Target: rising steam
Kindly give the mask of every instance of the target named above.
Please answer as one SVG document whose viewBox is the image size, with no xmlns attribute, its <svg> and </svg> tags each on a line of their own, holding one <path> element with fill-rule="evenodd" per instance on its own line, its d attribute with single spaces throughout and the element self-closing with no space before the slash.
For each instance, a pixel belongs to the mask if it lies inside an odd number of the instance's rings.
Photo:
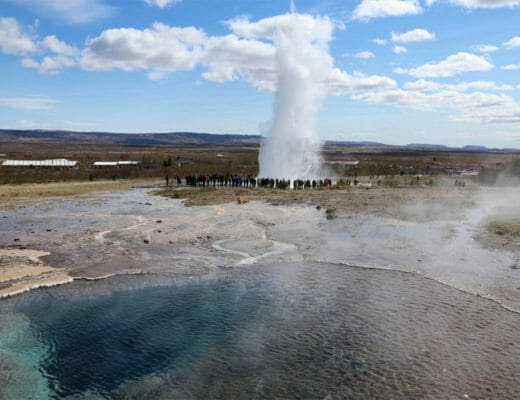
<svg viewBox="0 0 520 400">
<path fill-rule="evenodd" d="M 291 13 L 276 18 L 276 25 L 273 29 L 272 37 L 276 50 L 276 64 L 277 84 L 276 101 L 273 120 L 269 135 L 262 144 L 259 156 L 259 176 L 266 177 L 295 179 L 300 178 L 319 177 L 322 163 L 320 152 L 321 148 L 321 140 L 316 130 L 316 116 L 325 93 L 322 84 L 333 65 L 327 45 L 332 38 L 332 23 L 327 18 L 316 18 L 309 15 L 297 13 L 293 2 L 291 2 Z"/>
</svg>

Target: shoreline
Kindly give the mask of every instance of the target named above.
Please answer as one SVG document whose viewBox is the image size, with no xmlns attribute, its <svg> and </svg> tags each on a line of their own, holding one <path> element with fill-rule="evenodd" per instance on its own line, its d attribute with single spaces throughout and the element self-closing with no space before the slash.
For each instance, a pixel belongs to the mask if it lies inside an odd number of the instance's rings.
<svg viewBox="0 0 520 400">
<path fill-rule="evenodd" d="M 154 275 L 154 272 L 138 271 L 116 272 L 94 277 L 82 276 L 74 276 L 67 273 L 60 274 L 56 273 L 50 276 L 40 277 L 36 277 L 37 281 L 24 281 L 16 283 L 10 286 L 1 286 L 5 282 L 0 282 L 0 300 L 10 298 L 37 289 L 64 285 L 78 281 L 99 281 L 120 276 L 149 275 Z M 325 262 L 316 262 L 319 263 L 328 264 L 351 268 L 355 268 L 363 270 L 378 270 L 388 272 L 394 272 L 400 274 L 407 274 L 416 276 L 436 283 L 461 292 L 462 293 L 469 294 L 495 303 L 507 310 L 516 314 L 520 314 L 520 309 L 514 308 L 505 303 L 499 298 L 489 295 L 488 296 L 477 293 L 469 289 L 460 288 L 443 281 L 415 271 L 409 271 L 405 269 L 399 269 L 387 267 L 364 265 L 355 265 L 343 263 Z M 220 268 L 228 269 L 233 267 L 220 266 Z M 244 267 L 246 264 L 241 264 L 237 267 Z"/>
<path fill-rule="evenodd" d="M 30 249 L 10 248 L 0 248 L 0 298 L 8 297 L 23 293 L 30 290 L 39 288 L 59 285 L 72 282 L 73 278 L 62 268 L 56 268 L 45 264 L 41 259 L 52 253 Z"/>
<path fill-rule="evenodd" d="M 0 246 L 0 298 L 12 296 L 32 289 L 69 283 L 77 279 L 97 280 L 117 275 L 162 272 L 203 274 L 219 266 L 242 265 L 246 256 L 255 263 L 294 261 L 327 262 L 362 268 L 373 268 L 413 273 L 457 289 L 489 299 L 512 311 L 520 312 L 520 288 L 511 287 L 507 280 L 516 275 L 520 260 L 520 253 L 515 241 L 505 235 L 485 231 L 482 224 L 497 206 L 493 197 L 491 205 L 478 196 L 490 194 L 472 190 L 436 190 L 428 187 L 400 188 L 350 188 L 346 190 L 255 192 L 228 189 L 221 199 L 209 192 L 208 205 L 186 206 L 189 201 L 149 195 L 143 187 L 151 188 L 150 182 L 146 182 L 139 188 L 131 184 L 128 189 L 93 191 L 65 197 L 42 197 L 24 200 L 16 196 L 14 204 L 4 197 L 0 201 L 0 211 L 5 219 L 18 218 L 7 231 Z M 64 223 L 57 222 L 50 232 L 43 228 L 53 223 L 53 216 L 24 233 L 19 231 L 18 221 L 26 221 L 26 208 L 58 210 L 64 205 Z M 470 271 L 474 262 L 485 264 L 487 258 L 499 268 L 495 282 L 486 283 L 480 290 L 478 279 L 465 284 L 460 274 L 475 275 Z M 402 239 L 388 239 L 384 235 L 403 235 L 412 247 L 403 247 Z M 446 264 L 457 258 L 460 271 L 446 270 Z M 454 252 L 439 261 L 436 246 L 441 246 L 441 251 Z M 245 193 L 249 196 L 248 203 L 237 204 L 236 197 Z M 482 266 L 487 280 L 492 280 L 495 273 Z M 282 246 L 283 251 L 273 251 L 278 241 L 286 242 L 289 246 Z M 238 232 L 230 219 L 235 219 L 245 232 Z M 8 235 L 19 240 L 13 243 L 5 240 Z M 120 200 L 129 210 L 121 210 Z M 68 206 L 72 211 L 67 215 Z"/>
</svg>

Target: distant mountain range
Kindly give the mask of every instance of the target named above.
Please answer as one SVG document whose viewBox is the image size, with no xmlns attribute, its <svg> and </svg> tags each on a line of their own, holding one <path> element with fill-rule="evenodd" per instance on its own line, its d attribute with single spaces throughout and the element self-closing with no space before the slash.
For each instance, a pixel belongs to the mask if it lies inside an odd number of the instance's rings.
<svg viewBox="0 0 520 400">
<path fill-rule="evenodd" d="M 0 129 L 0 143 L 24 142 L 29 143 L 74 143 L 97 144 L 142 145 L 163 145 L 186 146 L 204 145 L 223 146 L 259 146 L 263 137 L 259 135 L 227 134 L 220 134 L 185 132 L 159 133 L 139 133 L 135 134 L 103 132 L 92 132 L 49 130 L 20 130 Z M 439 144 L 428 144 L 414 143 L 401 146 L 387 145 L 379 142 L 367 141 L 326 141 L 325 145 L 329 146 L 348 147 L 400 148 L 432 150 L 454 150 L 488 152 L 520 152 L 518 149 L 489 149 L 484 146 L 466 146 L 459 148 L 455 148 Z"/>
<path fill-rule="evenodd" d="M 520 152 L 520 149 L 514 149 L 492 148 L 487 148 L 486 146 L 474 145 L 468 145 L 461 147 L 450 147 L 445 145 L 437 144 L 411 143 L 413 144 L 407 144 L 406 147 L 411 148 L 425 149 L 438 150 L 452 150 L 454 149 L 471 152 Z"/>
<path fill-rule="evenodd" d="M 413 144 L 408 144 L 405 146 L 410 147 L 420 148 L 443 149 L 449 149 L 450 147 L 445 145 L 439 144 L 433 144 L 415 143 L 411 143 Z M 489 150 L 488 148 L 484 146 L 472 145 L 467 145 L 460 148 L 464 150 L 475 151 L 484 151 Z"/>
<path fill-rule="evenodd" d="M 42 143 L 77 143 L 100 144 L 139 145 L 175 145 L 179 146 L 204 145 L 227 145 L 258 146 L 263 138 L 259 135 L 217 134 L 184 132 L 166 133 L 153 133 L 133 134 L 102 132 L 88 132 L 66 131 L 44 130 L 14 130 L 0 129 L 0 142 L 19 142 Z"/>
</svg>

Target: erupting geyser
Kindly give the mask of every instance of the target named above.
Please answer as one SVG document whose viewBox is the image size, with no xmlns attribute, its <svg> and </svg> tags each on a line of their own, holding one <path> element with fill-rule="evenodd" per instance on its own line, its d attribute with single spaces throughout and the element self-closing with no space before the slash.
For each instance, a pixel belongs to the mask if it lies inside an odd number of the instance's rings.
<svg viewBox="0 0 520 400">
<path fill-rule="evenodd" d="M 277 85 L 275 111 L 269 135 L 262 144 L 259 155 L 260 177 L 283 178 L 295 179 L 321 176 L 321 140 L 316 131 L 316 118 L 319 107 L 324 96 L 324 82 L 328 73 L 332 67 L 332 61 L 328 49 L 328 44 L 332 36 L 332 22 L 326 18 L 319 18 L 304 14 L 295 13 L 292 5 L 291 13 L 276 17 L 276 25 L 273 29 L 272 37 L 276 50 L 276 63 Z"/>
</svg>

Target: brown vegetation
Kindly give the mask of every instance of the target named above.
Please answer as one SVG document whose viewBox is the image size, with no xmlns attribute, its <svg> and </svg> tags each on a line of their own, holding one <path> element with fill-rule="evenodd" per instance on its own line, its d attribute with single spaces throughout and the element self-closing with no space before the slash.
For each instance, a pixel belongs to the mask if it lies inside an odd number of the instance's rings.
<svg viewBox="0 0 520 400">
<path fill-rule="evenodd" d="M 6 184 L 0 185 L 0 209 L 10 208 L 19 204 L 25 205 L 31 203 L 35 203 L 46 198 L 84 195 L 88 193 L 127 190 L 136 187 L 151 186 L 159 183 L 155 180 L 130 179 L 128 180 L 106 180 L 75 182 L 26 183 L 22 184 Z"/>
<path fill-rule="evenodd" d="M 112 179 L 163 179 L 167 175 L 171 177 L 204 174 L 221 174 L 230 173 L 244 176 L 249 175 L 255 176 L 258 172 L 258 146 L 216 146 L 128 145 L 77 143 L 45 143 L 5 142 L 0 144 L 0 162 L 4 159 L 23 159 L 28 156 L 35 160 L 39 159 L 66 158 L 77 161 L 79 166 L 73 169 L 61 168 L 0 168 L 0 184 L 10 183 L 15 184 L 23 183 L 77 181 Z M 516 152 L 503 153 L 450 150 L 442 149 L 418 149 L 394 146 L 325 146 L 322 152 L 324 160 L 330 163 L 354 160 L 360 161 L 357 166 L 333 165 L 330 173 L 336 176 L 352 177 L 356 176 L 391 177 L 439 174 L 431 168 L 432 162 L 479 162 L 494 163 L 500 166 L 500 170 L 518 172 L 519 168 L 509 168 L 510 165 L 519 165 L 520 153 Z M 96 161 L 119 161 L 128 160 L 137 161 L 141 164 L 140 168 L 132 167 L 110 167 L 93 169 L 92 164 Z M 491 180 L 496 179 L 495 171 L 485 171 L 482 175 Z M 398 180 L 387 179 L 384 184 L 391 186 L 401 184 Z"/>
<path fill-rule="evenodd" d="M 402 189 L 407 188 L 414 189 L 413 196 L 422 201 L 435 201 L 436 197 L 445 197 L 445 191 L 453 189 L 456 179 L 464 179 L 466 191 L 477 187 L 482 179 L 486 184 L 496 182 L 503 171 L 509 176 L 520 177 L 520 155 L 514 152 L 506 153 L 467 151 L 452 151 L 444 149 L 421 149 L 385 146 L 361 146 L 328 146 L 323 149 L 323 157 L 328 162 L 352 160 L 360 161 L 357 167 L 338 164 L 332 167 L 331 174 L 341 178 L 331 189 L 309 190 L 236 189 L 204 188 L 189 188 L 180 190 L 175 183 L 170 187 L 155 192 L 160 195 L 185 199 L 185 205 L 199 205 L 238 201 L 242 199 L 266 201 L 272 204 L 308 204 L 326 209 L 331 219 L 341 212 L 353 212 L 382 213 L 393 204 L 401 204 L 411 195 Z M 54 168 L 0 168 L 0 207 L 5 208 L 19 202 L 34 202 L 42 198 L 85 194 L 98 191 L 125 190 L 135 186 L 164 187 L 166 175 L 174 183 L 176 175 L 183 178 L 187 175 L 230 173 L 245 176 L 258 174 L 258 146 L 224 146 L 114 145 L 63 143 L 14 143 L 0 143 L 0 152 L 4 159 L 22 159 L 29 154 L 33 159 L 68 158 L 79 161 L 79 167 L 74 169 Z M 494 163 L 500 167 L 483 171 L 476 177 L 447 176 L 430 168 L 433 161 L 483 162 Z M 486 231 L 494 235 L 507 237 L 518 236 L 519 223 L 493 222 Z M 140 167 L 111 167 L 94 169 L 90 166 L 96 161 L 117 161 L 121 159 L 139 161 Z M 449 198 L 462 204 L 469 201 L 466 192 L 452 192 Z M 367 187 L 347 186 L 346 182 L 355 179 Z"/>
<path fill-rule="evenodd" d="M 488 223 L 475 235 L 475 239 L 477 240 L 485 247 L 493 249 L 499 249 L 513 252 L 517 252 L 520 247 L 520 220 L 516 219 L 509 221 L 505 221 L 498 219 Z M 516 268 L 520 268 L 520 259 L 519 264 L 514 266 Z"/>
<path fill-rule="evenodd" d="M 514 220 L 512 221 L 497 221 L 489 225 L 488 229 L 494 232 L 499 235 L 509 235 L 515 237 L 520 237 L 520 220 Z"/>
</svg>

